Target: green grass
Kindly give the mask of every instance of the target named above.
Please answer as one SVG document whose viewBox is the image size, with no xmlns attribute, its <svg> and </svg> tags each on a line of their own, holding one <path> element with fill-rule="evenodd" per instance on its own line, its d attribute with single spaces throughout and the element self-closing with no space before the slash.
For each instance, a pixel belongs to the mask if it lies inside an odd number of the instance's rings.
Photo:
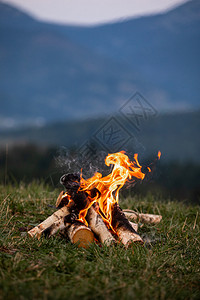
<svg viewBox="0 0 200 300">
<path fill-rule="evenodd" d="M 144 246 L 134 245 L 126 250 L 123 246 L 111 247 L 93 245 L 88 249 L 81 249 L 62 239 L 59 235 L 47 239 L 43 238 L 38 240 L 27 237 L 26 231 L 41 222 L 55 210 L 47 205 L 54 205 L 60 190 L 53 190 L 43 184 L 33 183 L 29 185 L 21 184 L 17 187 L 7 186 L 0 186 L 0 299 L 200 299 L 200 207 L 164 200 L 151 196 L 145 198 L 129 197 L 121 201 L 121 206 L 125 208 L 136 209 L 141 212 L 162 214 L 163 220 L 159 225 L 153 226 L 146 225 L 139 228 L 139 233 L 147 240 L 152 242 Z"/>
</svg>

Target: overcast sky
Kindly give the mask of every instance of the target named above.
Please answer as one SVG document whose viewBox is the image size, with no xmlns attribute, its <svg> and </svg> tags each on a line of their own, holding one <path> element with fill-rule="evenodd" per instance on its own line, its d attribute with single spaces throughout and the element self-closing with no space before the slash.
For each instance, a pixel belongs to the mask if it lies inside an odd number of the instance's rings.
<svg viewBox="0 0 200 300">
<path fill-rule="evenodd" d="M 54 22 L 64 23 L 81 24 L 95 24 L 99 23 L 108 22 L 118 19 L 124 19 L 129 17 L 138 16 L 155 13 L 162 12 L 167 10 L 173 7 L 181 4 L 188 1 L 186 0 L 0 0 L 0 2 L 4 2 L 8 3 L 13 4 L 18 7 L 22 8 L 36 17 L 43 20 Z"/>
</svg>

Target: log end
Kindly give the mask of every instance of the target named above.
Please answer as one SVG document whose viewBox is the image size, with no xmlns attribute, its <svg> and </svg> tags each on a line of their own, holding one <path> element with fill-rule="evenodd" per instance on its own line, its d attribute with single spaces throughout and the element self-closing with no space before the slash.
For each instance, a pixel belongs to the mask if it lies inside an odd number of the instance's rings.
<svg viewBox="0 0 200 300">
<path fill-rule="evenodd" d="M 30 230 L 27 232 L 27 233 L 29 237 L 34 238 L 40 239 L 41 235 L 41 233 L 38 228 L 34 228 Z"/>
<path fill-rule="evenodd" d="M 78 246 L 79 247 L 88 248 L 93 241 L 94 243 L 94 235 L 92 231 L 87 227 L 83 225 L 76 228 L 73 228 L 73 226 L 74 224 L 71 225 L 72 228 L 70 228 L 71 234 L 69 234 L 70 239 L 73 244 L 77 244 Z"/>
</svg>

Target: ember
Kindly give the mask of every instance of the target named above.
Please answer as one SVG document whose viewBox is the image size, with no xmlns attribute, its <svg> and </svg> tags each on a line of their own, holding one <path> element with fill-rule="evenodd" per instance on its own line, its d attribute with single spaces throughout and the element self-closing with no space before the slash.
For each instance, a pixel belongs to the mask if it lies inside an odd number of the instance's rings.
<svg viewBox="0 0 200 300">
<path fill-rule="evenodd" d="M 143 240 L 137 232 L 138 226 L 130 221 L 137 220 L 141 222 L 152 223 L 158 223 L 163 218 L 158 215 L 139 214 L 133 211 L 122 210 L 119 205 L 119 192 L 126 182 L 133 184 L 138 180 L 143 180 L 148 173 L 152 171 L 151 165 L 146 168 L 147 172 L 142 171 L 142 167 L 139 163 L 137 154 L 134 155 L 134 161 L 130 160 L 123 150 L 121 152 L 110 154 L 106 157 L 105 162 L 107 166 L 113 165 L 112 172 L 104 178 L 101 173 L 97 172 L 94 176 L 88 179 L 84 179 L 82 175 L 76 174 L 66 174 L 61 177 L 60 182 L 65 188 L 67 192 L 61 192 L 56 203 L 57 211 L 43 222 L 28 232 L 31 237 L 35 236 L 39 238 L 42 233 L 49 236 L 54 235 L 58 230 L 67 235 L 72 243 L 78 242 L 78 246 L 86 247 L 95 239 L 107 245 L 113 244 L 120 242 L 127 247 L 134 242 L 143 243 Z M 161 154 L 159 150 L 157 160 L 160 158 Z"/>
</svg>

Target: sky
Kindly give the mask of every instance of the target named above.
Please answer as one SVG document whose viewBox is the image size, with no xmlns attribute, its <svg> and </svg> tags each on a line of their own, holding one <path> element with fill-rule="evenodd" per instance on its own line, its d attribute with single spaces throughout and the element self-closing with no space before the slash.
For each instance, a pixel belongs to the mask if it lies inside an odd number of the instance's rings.
<svg viewBox="0 0 200 300">
<path fill-rule="evenodd" d="M 71 24 L 90 25 L 115 21 L 113 20 L 124 19 L 143 15 L 159 13 L 163 12 L 181 4 L 187 2 L 187 0 L 0 0 L 0 2 L 10 3 L 23 10 L 31 14 L 38 19 L 51 22 Z"/>
</svg>

